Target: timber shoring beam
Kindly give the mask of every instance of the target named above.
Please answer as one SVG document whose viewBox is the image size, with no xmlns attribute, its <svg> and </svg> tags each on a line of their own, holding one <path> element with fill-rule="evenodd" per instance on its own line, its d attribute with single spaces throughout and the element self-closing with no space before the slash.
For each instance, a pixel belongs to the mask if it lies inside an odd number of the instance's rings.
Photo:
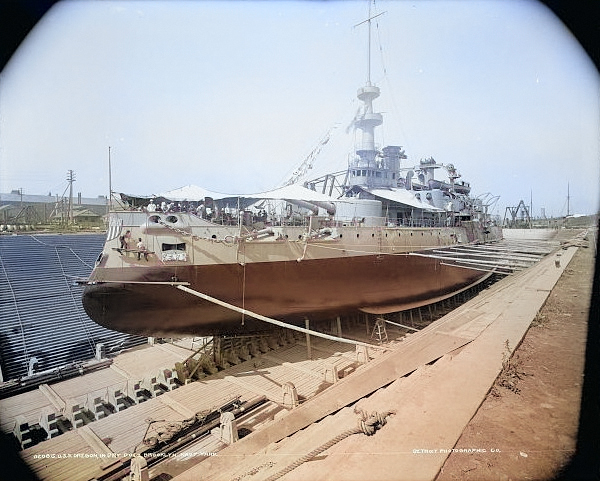
<svg viewBox="0 0 600 481">
<path fill-rule="evenodd" d="M 330 335 L 297 326 L 270 318 L 236 306 L 182 285 L 175 285 L 176 288 L 195 296 L 229 309 L 268 323 L 314 336 L 334 341 L 355 345 L 363 346 L 375 349 L 388 350 L 388 348 L 358 341 Z"/>
</svg>

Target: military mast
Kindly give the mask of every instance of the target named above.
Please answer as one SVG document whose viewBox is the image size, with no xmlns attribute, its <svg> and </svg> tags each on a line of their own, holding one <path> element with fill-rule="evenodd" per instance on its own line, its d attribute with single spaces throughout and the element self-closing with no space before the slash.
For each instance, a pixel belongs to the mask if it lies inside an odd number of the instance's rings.
<svg viewBox="0 0 600 481">
<path fill-rule="evenodd" d="M 374 112 L 373 101 L 380 96 L 380 89 L 371 83 L 371 34 L 372 20 L 387 12 L 382 12 L 372 16 L 369 2 L 369 16 L 366 20 L 354 26 L 357 27 L 366 23 L 368 28 L 367 76 L 365 85 L 357 90 L 357 98 L 363 103 L 362 112 L 354 121 L 354 126 L 362 131 L 361 146 L 356 151 L 356 157 L 350 163 L 350 185 L 356 185 L 367 189 L 372 188 L 385 188 L 396 187 L 397 181 L 396 174 L 399 170 L 399 163 L 403 153 L 400 146 L 388 146 L 384 148 L 382 154 L 376 149 L 374 134 L 375 128 L 383 124 L 383 118 L 381 113 Z"/>
</svg>

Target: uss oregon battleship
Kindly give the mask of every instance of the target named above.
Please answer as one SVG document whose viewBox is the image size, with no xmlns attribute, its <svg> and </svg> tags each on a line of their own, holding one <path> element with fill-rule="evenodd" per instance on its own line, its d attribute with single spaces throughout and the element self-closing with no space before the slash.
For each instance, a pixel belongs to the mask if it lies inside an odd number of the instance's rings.
<svg viewBox="0 0 600 481">
<path fill-rule="evenodd" d="M 190 186 L 151 198 L 140 199 L 121 194 L 122 208 L 111 210 L 106 243 L 86 284 L 82 302 L 89 317 L 107 328 L 130 333 L 156 336 L 178 334 L 213 335 L 250 333 L 273 327 L 246 311 L 300 326 L 309 321 L 362 312 L 382 314 L 427 305 L 484 280 L 490 272 L 447 261 L 433 254 L 465 244 L 490 242 L 501 239 L 501 229 L 489 222 L 483 200 L 470 197 L 470 184 L 457 181 L 460 176 L 452 164 L 439 164 L 432 158 L 422 160 L 414 167 L 401 167 L 401 161 L 408 159 L 402 147 L 392 145 L 378 149 L 375 143 L 375 129 L 384 122 L 381 114 L 373 111 L 373 101 L 379 97 L 381 90 L 370 82 L 370 66 L 366 84 L 357 91 L 362 106 L 353 123 L 362 138 L 345 171 L 302 183 L 300 179 L 315 158 L 310 156 L 287 184 L 271 192 L 249 195 L 218 195 Z M 438 168 L 447 171 L 448 179 L 434 178 Z"/>
</svg>

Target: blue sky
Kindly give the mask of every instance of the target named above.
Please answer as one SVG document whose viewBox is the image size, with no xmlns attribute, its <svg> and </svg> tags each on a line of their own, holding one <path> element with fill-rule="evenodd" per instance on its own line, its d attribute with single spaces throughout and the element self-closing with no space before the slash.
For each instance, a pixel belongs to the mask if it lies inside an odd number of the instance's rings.
<svg viewBox="0 0 600 481">
<path fill-rule="evenodd" d="M 68 169 L 75 170 L 75 191 L 89 197 L 108 193 L 108 149 L 111 145 L 113 191 L 150 195 L 193 183 L 217 192 L 240 193 L 276 188 L 291 175 L 327 131 L 335 126 L 333 140 L 321 151 L 312 174 L 344 169 L 355 140 L 352 132 L 345 133 L 359 105 L 355 91 L 367 81 L 367 26 L 353 27 L 367 17 L 368 2 L 267 1 L 153 1 L 73 1 L 56 4 L 32 31 L 0 75 L 0 192 L 21 188 L 29 194 L 64 193 Z M 386 12 L 373 22 L 372 82 L 381 88 L 381 95 L 373 107 L 385 117 L 376 141 L 379 145 L 403 145 L 409 158 L 403 166 L 417 164 L 420 158 L 433 156 L 438 162 L 455 164 L 476 195 L 488 192 L 501 196 L 495 211 L 502 216 L 506 207 L 533 199 L 533 214 L 565 215 L 568 184 L 571 213 L 593 213 L 599 206 L 600 79 L 595 67 L 569 31 L 544 6 L 532 1 L 394 1 L 377 2 L 372 13 Z"/>
</svg>

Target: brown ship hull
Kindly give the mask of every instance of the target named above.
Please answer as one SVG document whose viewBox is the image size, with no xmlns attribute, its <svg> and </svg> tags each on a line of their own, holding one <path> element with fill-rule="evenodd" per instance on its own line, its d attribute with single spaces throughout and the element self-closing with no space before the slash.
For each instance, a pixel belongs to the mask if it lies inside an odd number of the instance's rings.
<svg viewBox="0 0 600 481">
<path fill-rule="evenodd" d="M 179 282 L 188 282 L 190 288 L 231 304 L 268 317 L 299 325 L 307 318 L 312 321 L 355 312 L 360 309 L 385 310 L 385 306 L 393 305 L 395 310 L 429 304 L 438 298 L 449 295 L 485 278 L 485 272 L 444 265 L 437 259 L 406 254 L 392 255 L 374 255 L 295 261 L 266 262 L 207 265 L 136 267 L 125 269 L 97 269 L 98 278 L 111 279 L 110 282 L 91 284 L 84 290 L 83 305 L 88 315 L 99 324 L 114 330 L 144 335 L 192 334 L 199 335 L 237 334 L 269 329 L 270 325 L 179 290 L 172 285 L 152 283 L 172 281 L 175 277 Z"/>
</svg>

